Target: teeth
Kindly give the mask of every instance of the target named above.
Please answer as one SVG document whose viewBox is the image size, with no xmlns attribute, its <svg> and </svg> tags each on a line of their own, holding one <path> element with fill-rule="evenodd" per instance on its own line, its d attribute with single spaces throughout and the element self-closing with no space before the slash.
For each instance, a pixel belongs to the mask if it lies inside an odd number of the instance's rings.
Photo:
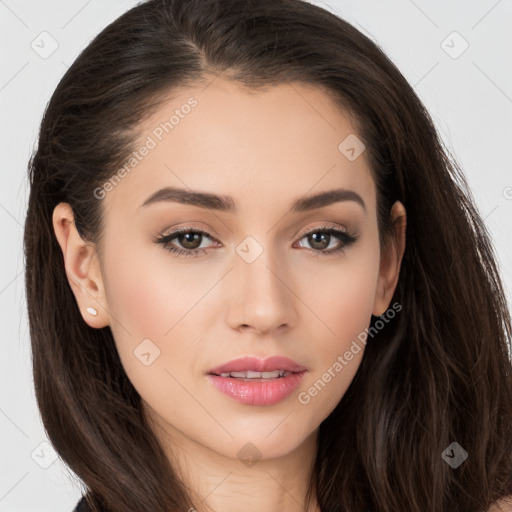
<svg viewBox="0 0 512 512">
<path fill-rule="evenodd" d="M 284 371 L 276 370 L 277 371 L 269 372 L 261 372 L 261 378 L 275 378 L 284 376 L 285 372 Z M 254 372 L 257 373 L 259 372 Z"/>
<path fill-rule="evenodd" d="M 252 379 L 258 379 L 262 378 L 265 379 L 269 379 L 283 377 L 289 374 L 289 372 L 282 370 L 274 370 L 276 371 L 268 372 L 247 371 L 237 372 L 233 372 L 221 373 L 220 376 L 225 377 L 241 378 Z"/>
</svg>

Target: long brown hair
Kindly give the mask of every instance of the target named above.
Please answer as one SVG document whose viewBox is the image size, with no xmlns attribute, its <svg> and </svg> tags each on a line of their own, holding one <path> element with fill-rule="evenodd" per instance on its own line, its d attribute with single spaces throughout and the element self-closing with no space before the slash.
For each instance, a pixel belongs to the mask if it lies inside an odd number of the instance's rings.
<svg viewBox="0 0 512 512">
<path fill-rule="evenodd" d="M 39 133 L 38 146 L 29 163 L 30 194 L 25 227 L 26 287 L 36 395 L 46 433 L 59 454 L 85 485 L 87 501 L 92 510 L 114 512 L 164 512 L 188 510 L 194 504 L 142 414 L 141 399 L 124 372 L 109 328 L 92 329 L 84 322 L 66 277 L 63 256 L 52 228 L 52 211 L 61 200 L 70 204 L 83 240 L 101 243 L 103 206 L 94 193 L 133 152 L 139 124 L 171 90 L 200 81 L 207 74 L 222 75 L 252 89 L 283 83 L 303 82 L 321 87 L 355 119 L 358 137 L 365 143 L 377 191 L 379 236 L 383 244 L 388 243 L 391 230 L 389 212 L 394 200 L 401 200 L 407 211 L 406 247 L 394 299 L 402 308 L 399 315 L 369 340 L 360 366 L 346 394 L 319 429 L 317 456 L 309 490 L 315 487 L 321 510 L 397 512 L 484 511 L 497 499 L 512 494 L 512 370 L 510 358 L 511 321 L 490 238 L 460 169 L 442 143 L 429 114 L 401 73 L 374 42 L 336 15 L 303 0 L 150 0 L 133 7 L 98 34 L 66 72 L 47 106 Z M 455 441 L 469 456 L 457 469 L 446 463 L 441 454 Z"/>
</svg>

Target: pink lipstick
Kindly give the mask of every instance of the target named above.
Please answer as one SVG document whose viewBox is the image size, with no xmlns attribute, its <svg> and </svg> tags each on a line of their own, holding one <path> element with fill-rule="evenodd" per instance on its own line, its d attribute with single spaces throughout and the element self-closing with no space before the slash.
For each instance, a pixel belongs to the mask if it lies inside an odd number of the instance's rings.
<svg viewBox="0 0 512 512">
<path fill-rule="evenodd" d="M 273 405 L 288 397 L 299 385 L 302 378 L 307 371 L 305 367 L 288 358 L 281 356 L 273 356 L 263 360 L 253 357 L 245 357 L 233 360 L 227 363 L 212 369 L 208 374 L 209 381 L 220 391 L 239 402 L 250 405 Z"/>
</svg>

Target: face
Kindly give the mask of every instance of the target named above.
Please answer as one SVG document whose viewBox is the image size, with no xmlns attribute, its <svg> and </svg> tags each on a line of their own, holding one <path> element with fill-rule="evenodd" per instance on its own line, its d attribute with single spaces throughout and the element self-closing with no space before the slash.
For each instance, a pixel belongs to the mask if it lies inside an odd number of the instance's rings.
<svg viewBox="0 0 512 512">
<path fill-rule="evenodd" d="M 105 233 L 101 256 L 101 313 L 111 329 L 126 373 L 143 400 L 145 411 L 162 432 L 177 443 L 194 443 L 231 458 L 241 457 L 240 449 L 254 445 L 264 459 L 282 456 L 305 444 L 342 398 L 362 361 L 365 345 L 360 340 L 373 314 L 380 316 L 389 305 L 396 278 L 396 261 L 380 252 L 377 224 L 375 184 L 351 123 L 321 89 L 305 85 L 277 85 L 263 91 L 243 91 L 235 83 L 218 78 L 206 87 L 202 84 L 179 91 L 141 124 L 136 148 L 141 150 L 116 185 L 104 187 Z M 212 377 L 211 370 L 246 355 L 262 360 L 272 356 L 287 357 L 303 370 L 251 382 L 239 377 Z M 181 199 L 175 194 L 154 193 L 167 187 L 209 195 L 206 199 Z M 307 198 L 340 189 L 351 192 L 314 201 Z M 286 364 L 278 361 L 260 370 L 283 369 Z"/>
</svg>

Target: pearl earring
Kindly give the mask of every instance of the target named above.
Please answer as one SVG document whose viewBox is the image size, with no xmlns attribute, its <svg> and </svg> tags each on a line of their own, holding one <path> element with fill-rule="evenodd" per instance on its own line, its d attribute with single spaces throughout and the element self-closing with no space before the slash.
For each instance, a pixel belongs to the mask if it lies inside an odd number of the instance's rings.
<svg viewBox="0 0 512 512">
<path fill-rule="evenodd" d="M 87 307 L 87 312 L 94 316 L 96 316 L 98 312 L 94 307 L 89 307 L 88 309 Z"/>
</svg>

